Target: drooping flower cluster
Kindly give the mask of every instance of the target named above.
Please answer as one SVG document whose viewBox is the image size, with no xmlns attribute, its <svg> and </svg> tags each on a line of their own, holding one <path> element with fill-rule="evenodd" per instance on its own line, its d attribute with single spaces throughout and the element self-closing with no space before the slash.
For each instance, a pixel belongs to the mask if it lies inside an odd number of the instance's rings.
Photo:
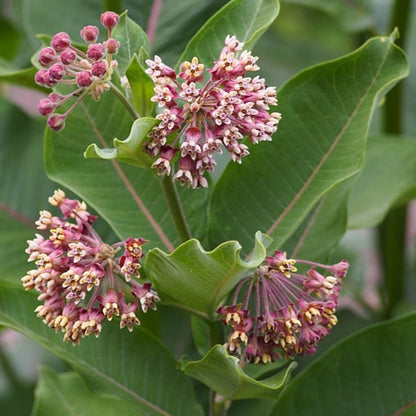
<svg viewBox="0 0 416 416">
<path fill-rule="evenodd" d="M 160 300 L 150 283 L 139 284 L 135 279 L 140 277 L 140 261 L 143 255 L 142 246 L 147 241 L 142 238 L 130 238 L 112 245 L 105 244 L 92 227 L 97 217 L 90 214 L 85 203 L 66 198 L 63 191 L 57 190 L 49 200 L 52 205 L 60 208 L 64 218 L 58 218 L 45 210 L 40 212 L 40 217 L 36 224 L 38 229 L 44 231 L 48 230 L 50 235 L 45 238 L 40 234 L 36 234 L 36 238 L 28 241 L 28 247 L 26 251 L 29 255 L 28 261 L 34 261 L 37 266 L 21 279 L 26 290 L 35 289 L 40 293 L 38 299 L 44 303 L 34 310 L 44 322 L 51 327 L 64 332 L 64 340 L 76 345 L 82 338 L 92 333 L 98 337 L 104 319 L 111 321 L 114 316 L 120 317 L 120 328 L 127 327 L 131 332 L 134 325 L 141 325 L 136 313 L 139 305 L 144 313 L 150 308 L 156 309 L 155 302 Z M 128 303 L 122 290 L 123 286 L 129 286 L 132 294 L 137 300 Z M 117 258 L 117 253 L 123 248 L 124 252 Z"/>
<path fill-rule="evenodd" d="M 243 279 L 237 286 L 231 306 L 222 306 L 217 310 L 223 323 L 232 328 L 226 346 L 230 353 L 242 357 L 246 362 L 265 363 L 285 358 L 314 353 L 321 338 L 329 333 L 332 326 L 338 322 L 335 313 L 342 282 L 350 264 L 345 260 L 333 265 L 327 265 L 301 260 L 288 259 L 285 252 L 276 251 L 274 255 L 267 257 L 267 264 L 261 266 L 251 275 Z M 296 263 L 312 266 L 303 274 L 297 273 Z M 242 288 L 247 289 L 243 296 Z M 237 303 L 238 299 L 242 299 L 242 303 Z M 327 275 L 321 274 L 318 269 Z"/>
<path fill-rule="evenodd" d="M 113 29 L 119 21 L 119 15 L 113 12 L 106 12 L 101 15 L 101 22 L 107 30 L 107 40 L 102 43 L 97 43 L 99 32 L 98 27 L 89 25 L 84 27 L 79 34 L 88 45 L 86 53 L 73 45 L 67 33 L 61 32 L 54 35 L 49 46 L 42 49 L 38 56 L 38 63 L 45 68 L 38 71 L 35 76 L 35 81 L 40 85 L 50 88 L 59 85 L 75 85 L 76 89 L 67 95 L 63 95 L 55 92 L 49 94 L 48 98 L 40 100 L 38 107 L 40 114 L 48 117 L 47 125 L 54 130 L 60 130 L 64 127 L 67 116 L 86 95 L 91 94 L 94 100 L 98 100 L 105 90 L 109 89 L 111 76 L 118 63 L 111 57 L 118 52 L 119 44 L 111 35 Z M 63 115 L 55 112 L 59 107 L 73 97 L 77 97 L 75 102 Z"/>
<path fill-rule="evenodd" d="M 164 64 L 157 55 L 153 60 L 146 60 L 149 67 L 146 71 L 152 78 L 155 83 L 155 94 L 152 99 L 163 111 L 156 116 L 161 122 L 150 132 L 150 140 L 146 145 L 146 152 L 156 159 L 152 166 L 161 174 L 172 174 L 172 159 L 176 152 L 180 153 L 174 179 L 193 188 L 203 187 L 207 186 L 207 179 L 203 176 L 205 171 L 213 171 L 216 163 L 213 157 L 214 153 L 222 153 L 223 148 L 230 152 L 232 160 L 241 163 L 243 157 L 249 154 L 248 148 L 241 140 L 247 135 L 251 142 L 270 141 L 282 116 L 276 112 L 270 112 L 270 106 L 277 106 L 276 91 L 274 87 L 266 87 L 265 80 L 257 76 L 253 78 L 246 76 L 246 72 L 258 70 L 257 57 L 252 56 L 250 51 L 242 50 L 243 44 L 234 37 L 227 36 L 219 58 L 208 71 L 211 75 L 207 82 L 203 85 L 204 67 L 195 56 L 191 62 L 185 62 L 181 65 L 179 75 L 171 68 Z"/>
</svg>

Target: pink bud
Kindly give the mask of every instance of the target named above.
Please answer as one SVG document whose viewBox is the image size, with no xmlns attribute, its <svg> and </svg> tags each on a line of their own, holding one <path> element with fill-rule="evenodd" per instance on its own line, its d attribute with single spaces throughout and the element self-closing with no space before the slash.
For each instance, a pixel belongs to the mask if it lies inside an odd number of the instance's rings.
<svg viewBox="0 0 416 416">
<path fill-rule="evenodd" d="M 109 54 L 115 54 L 118 52 L 119 46 L 119 42 L 112 38 L 111 38 L 104 42 L 104 46 L 106 50 Z"/>
<path fill-rule="evenodd" d="M 64 49 L 66 50 L 62 51 L 61 56 L 60 54 L 61 61 L 63 64 L 68 65 L 72 63 L 76 60 L 76 54 L 73 50 L 69 49 Z"/>
<path fill-rule="evenodd" d="M 64 114 L 54 114 L 48 117 L 47 123 L 52 130 L 58 131 L 63 129 L 65 125 L 65 121 L 66 117 Z"/>
<path fill-rule="evenodd" d="M 35 82 L 39 85 L 49 87 L 56 84 L 57 82 L 54 80 L 50 78 L 49 71 L 47 70 L 39 70 L 35 75 Z"/>
<path fill-rule="evenodd" d="M 71 41 L 69 36 L 67 33 L 63 32 L 58 32 L 60 33 L 55 34 L 52 39 L 51 42 L 51 46 L 58 52 L 63 51 L 63 50 L 71 45 Z"/>
<path fill-rule="evenodd" d="M 76 77 L 77 82 L 78 86 L 83 87 L 87 87 L 91 85 L 92 81 L 92 75 L 90 71 L 83 71 L 79 73 L 78 73 Z"/>
<path fill-rule="evenodd" d="M 49 100 L 53 102 L 54 103 L 56 103 L 64 99 L 66 97 L 62 95 L 54 92 L 48 95 Z"/>
<path fill-rule="evenodd" d="M 38 110 L 41 115 L 45 116 L 53 112 L 54 111 L 56 106 L 54 102 L 53 102 L 49 99 L 42 99 L 41 101 L 40 99 L 38 106 Z"/>
<path fill-rule="evenodd" d="M 98 61 L 99 60 L 104 56 L 104 52 L 103 47 L 101 44 L 91 44 L 88 46 L 87 55 L 88 57 L 94 61 Z"/>
<path fill-rule="evenodd" d="M 93 75 L 98 77 L 103 76 L 106 74 L 107 70 L 107 65 L 105 61 L 100 61 L 92 64 L 91 71 Z"/>
<path fill-rule="evenodd" d="M 36 73 L 34 78 L 36 83 L 39 85 L 44 86 L 45 84 L 45 77 L 48 73 L 48 71 L 43 69 L 41 70 L 40 70 Z M 49 78 L 49 75 L 48 76 Z"/>
<path fill-rule="evenodd" d="M 336 277 L 343 278 L 345 277 L 347 273 L 349 268 L 349 264 L 347 260 L 343 259 L 345 260 L 340 261 L 340 262 L 329 267 L 330 272 L 334 274 Z"/>
<path fill-rule="evenodd" d="M 65 74 L 65 70 L 63 66 L 60 64 L 56 63 L 49 68 L 49 76 L 51 80 L 57 81 L 61 79 L 62 79 Z"/>
<path fill-rule="evenodd" d="M 101 16 L 101 22 L 105 28 L 109 29 L 110 30 L 116 26 L 119 21 L 119 16 L 117 13 L 110 11 L 106 11 L 108 12 L 104 12 Z"/>
<path fill-rule="evenodd" d="M 98 38 L 99 30 L 96 26 L 90 25 L 84 27 L 83 28 L 80 33 L 85 42 L 90 43 L 96 42 L 97 38 Z"/>
<path fill-rule="evenodd" d="M 38 56 L 38 62 L 43 66 L 47 66 L 52 63 L 56 61 L 57 57 L 56 56 L 55 50 L 51 47 L 44 47 L 40 52 Z"/>
</svg>

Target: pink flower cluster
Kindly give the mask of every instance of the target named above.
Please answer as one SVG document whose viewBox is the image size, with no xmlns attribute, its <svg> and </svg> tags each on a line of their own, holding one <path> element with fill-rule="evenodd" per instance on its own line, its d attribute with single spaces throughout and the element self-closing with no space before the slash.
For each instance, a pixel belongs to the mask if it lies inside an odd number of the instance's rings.
<svg viewBox="0 0 416 416">
<path fill-rule="evenodd" d="M 38 71 L 34 77 L 37 84 L 50 88 L 59 85 L 76 85 L 76 89 L 67 95 L 63 95 L 55 92 L 49 94 L 48 98 L 40 100 L 38 107 L 40 114 L 48 117 L 47 125 L 54 130 L 60 130 L 64 127 L 67 116 L 86 95 L 91 94 L 96 102 L 104 92 L 110 88 L 110 81 L 112 73 L 118 62 L 111 57 L 119 50 L 119 43 L 111 37 L 112 30 L 117 24 L 119 20 L 118 14 L 111 12 L 106 12 L 101 15 L 101 22 L 107 30 L 107 40 L 102 43 L 97 43 L 99 29 L 95 26 L 87 25 L 80 32 L 82 38 L 88 45 L 86 52 L 75 47 L 67 33 L 61 32 L 54 35 L 49 46 L 42 49 L 38 56 L 38 63 L 45 68 Z M 54 113 L 58 108 L 73 97 L 77 97 L 75 103 L 63 114 Z"/>
<path fill-rule="evenodd" d="M 172 174 L 172 160 L 176 152 L 180 152 L 174 179 L 193 188 L 206 187 L 207 183 L 204 172 L 213 171 L 216 163 L 213 157 L 214 153 L 222 153 L 223 148 L 230 152 L 232 160 L 241 163 L 242 158 L 249 154 L 248 148 L 241 140 L 247 135 L 251 142 L 270 141 L 282 116 L 276 112 L 270 112 L 270 106 L 277 106 L 276 91 L 274 87 L 266 87 L 265 80 L 257 76 L 252 78 L 246 76 L 247 71 L 255 71 L 259 69 L 256 63 L 258 57 L 253 57 L 249 51 L 242 50 L 243 44 L 234 37 L 227 36 L 219 58 L 208 72 L 211 76 L 203 85 L 204 67 L 195 56 L 191 62 L 185 62 L 181 65 L 179 75 L 171 68 L 164 64 L 157 55 L 153 60 L 146 60 L 149 67 L 146 71 L 152 78 L 155 83 L 153 100 L 164 110 L 156 116 L 161 122 L 150 132 L 150 140 L 145 146 L 146 153 L 157 158 L 152 165 L 161 174 Z"/>
<path fill-rule="evenodd" d="M 267 264 L 261 266 L 251 275 L 243 279 L 237 286 L 231 306 L 223 306 L 218 309 L 222 322 L 232 328 L 226 347 L 231 354 L 238 355 L 248 362 L 265 363 L 289 357 L 314 353 L 321 338 L 329 333 L 332 326 L 338 322 L 335 313 L 342 282 L 349 268 L 349 263 L 345 260 L 333 265 L 326 265 L 303 260 L 288 259 L 285 252 L 276 251 L 274 255 L 267 257 Z M 304 275 L 297 273 L 296 262 L 311 266 Z M 325 270 L 329 275 L 325 276 L 316 269 Z M 241 294 L 243 286 L 247 288 L 245 294 Z M 243 303 L 236 303 L 241 296 Z M 246 347 L 242 353 L 242 346 Z"/>
<path fill-rule="evenodd" d="M 29 255 L 28 261 L 34 261 L 37 266 L 21 279 L 26 290 L 36 289 L 39 293 L 38 299 L 44 303 L 34 310 L 48 326 L 64 332 L 64 340 L 76 345 L 82 338 L 92 333 L 98 337 L 101 331 L 102 324 L 105 319 L 111 321 L 114 316 L 120 317 L 120 328 L 127 327 L 131 332 L 134 325 L 141 325 L 136 313 L 140 305 L 143 312 L 147 312 L 148 308 L 156 309 L 155 302 L 160 300 L 150 283 L 139 284 L 135 279 L 140 277 L 140 261 L 143 255 L 141 246 L 148 241 L 141 238 L 129 238 L 124 241 L 110 245 L 104 243 L 92 227 L 96 217 L 90 214 L 85 203 L 67 198 L 62 190 L 57 190 L 49 200 L 52 205 L 60 208 L 64 218 L 58 218 L 45 210 L 40 212 L 40 218 L 36 223 L 38 230 L 49 231 L 47 238 L 37 233 L 35 239 L 28 241 L 28 247 L 26 251 Z M 123 292 L 123 286 L 129 286 L 135 301 L 128 303 Z M 123 247 L 124 251 L 119 257 L 115 256 Z"/>
</svg>

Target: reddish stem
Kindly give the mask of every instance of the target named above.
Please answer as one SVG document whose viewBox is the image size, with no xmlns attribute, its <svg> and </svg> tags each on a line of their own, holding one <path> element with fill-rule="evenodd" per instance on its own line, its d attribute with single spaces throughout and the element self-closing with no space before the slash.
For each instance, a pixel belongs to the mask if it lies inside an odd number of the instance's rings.
<svg viewBox="0 0 416 416">
<path fill-rule="evenodd" d="M 151 12 L 148 23 L 147 31 L 147 35 L 151 46 L 153 45 L 154 37 L 160 12 L 162 5 L 162 0 L 154 0 L 152 7 Z"/>
</svg>

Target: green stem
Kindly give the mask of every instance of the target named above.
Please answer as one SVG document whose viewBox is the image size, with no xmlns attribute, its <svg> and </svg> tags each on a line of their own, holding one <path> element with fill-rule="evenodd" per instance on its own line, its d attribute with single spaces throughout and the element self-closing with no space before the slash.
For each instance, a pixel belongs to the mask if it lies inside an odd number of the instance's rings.
<svg viewBox="0 0 416 416">
<path fill-rule="evenodd" d="M 210 416 L 226 416 L 227 412 L 227 403 L 221 400 L 218 400 L 218 393 L 213 390 L 210 390 L 209 400 L 210 408 Z M 223 328 L 220 322 L 216 321 L 208 321 L 209 329 L 210 341 L 211 345 L 219 344 L 223 342 Z"/>
<path fill-rule="evenodd" d="M 405 290 L 405 277 L 406 227 L 407 207 L 403 206 L 390 211 L 378 229 L 378 240 L 382 258 L 383 272 L 382 294 L 385 308 L 384 312 L 386 317 L 390 317 L 394 308 L 403 297 Z M 403 101 L 403 84 L 399 83 L 387 94 L 384 109 L 384 130 L 385 134 L 399 135 L 403 133 L 402 127 Z M 399 30 L 400 36 L 396 42 L 399 46 L 403 47 L 406 40 L 410 12 L 411 0 L 395 0 L 392 9 L 390 24 L 390 30 L 393 30 L 396 26 Z"/>
<path fill-rule="evenodd" d="M 179 197 L 176 187 L 169 176 L 165 176 L 161 181 L 166 201 L 167 201 L 171 214 L 181 241 L 184 242 L 188 240 L 192 237 L 189 227 L 186 220 L 185 216 Z"/>
<path fill-rule="evenodd" d="M 15 371 L 1 345 L 0 346 L 0 364 L 3 369 L 5 375 L 6 375 L 7 379 L 15 391 L 20 390 L 22 385 L 20 380 Z"/>
<path fill-rule="evenodd" d="M 131 104 L 126 97 L 114 84 L 110 82 L 110 88 L 111 90 L 116 96 L 121 103 L 126 109 L 133 120 L 140 118 L 140 115 L 137 113 L 135 109 Z"/>
<path fill-rule="evenodd" d="M 181 203 L 175 184 L 172 181 L 170 177 L 166 176 L 161 181 L 162 187 L 171 215 L 181 241 L 184 242 L 188 240 L 192 237 Z M 134 108 L 121 91 L 112 83 L 110 83 L 110 87 L 113 92 L 127 110 L 133 121 L 140 117 Z"/>
</svg>

